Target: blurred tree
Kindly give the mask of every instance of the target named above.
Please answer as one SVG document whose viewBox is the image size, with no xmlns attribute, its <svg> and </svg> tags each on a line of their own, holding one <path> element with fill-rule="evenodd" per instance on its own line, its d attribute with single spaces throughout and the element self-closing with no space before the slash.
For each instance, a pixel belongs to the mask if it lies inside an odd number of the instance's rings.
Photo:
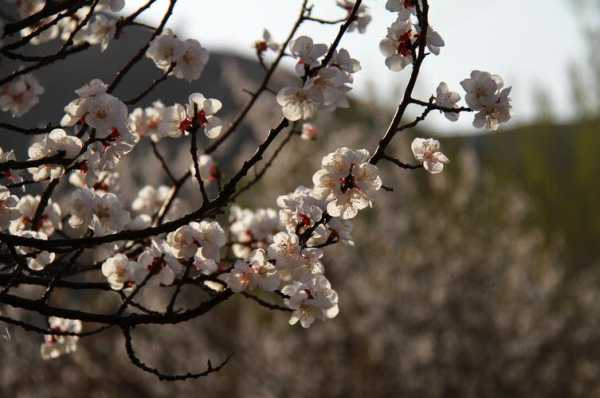
<svg viewBox="0 0 600 398">
<path fill-rule="evenodd" d="M 554 121 L 554 117 L 555 111 L 553 106 L 552 99 L 551 95 L 548 90 L 543 84 L 538 82 L 535 85 L 533 89 L 533 99 L 536 111 L 535 117 L 537 121 L 546 122 L 550 123 Z"/>
<path fill-rule="evenodd" d="M 582 64 L 578 62 L 571 64 L 569 71 L 572 88 L 573 98 L 579 110 L 586 116 L 590 114 L 598 114 L 600 110 L 600 54 L 597 50 L 600 42 L 600 0 L 569 0 L 576 16 L 587 51 L 587 57 Z"/>
</svg>

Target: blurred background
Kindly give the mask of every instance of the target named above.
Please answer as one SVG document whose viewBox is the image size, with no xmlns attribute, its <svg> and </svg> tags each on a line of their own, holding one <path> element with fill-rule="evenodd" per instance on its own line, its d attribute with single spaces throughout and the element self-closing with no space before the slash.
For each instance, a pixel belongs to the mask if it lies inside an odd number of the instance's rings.
<svg viewBox="0 0 600 398">
<path fill-rule="evenodd" d="M 91 397 L 165 396 L 302 397 L 566 397 L 600 397 L 600 214 L 600 156 L 600 60 L 599 56 L 600 2 L 596 0 L 455 0 L 432 5 L 432 23 L 447 42 L 439 57 L 428 57 L 417 93 L 426 99 L 442 79 L 455 89 L 473 68 L 500 74 L 513 89 L 513 121 L 495 134 L 472 129 L 469 114 L 453 125 L 437 113 L 419 130 L 412 131 L 394 141 L 393 154 L 410 161 L 409 143 L 414 136 L 435 136 L 452 162 L 442 175 L 431 176 L 383 165 L 384 182 L 395 191 L 379 193 L 375 208 L 360 214 L 354 224 L 355 248 L 335 247 L 327 250 L 326 270 L 340 296 L 341 312 L 336 319 L 305 330 L 287 325 L 288 314 L 271 312 L 244 298 L 234 298 L 203 318 L 175 327 L 139 328 L 135 341 L 143 360 L 169 372 L 202 370 L 209 358 L 215 363 L 234 352 L 228 367 L 204 380 L 175 383 L 160 382 L 130 365 L 118 332 L 82 340 L 77 353 L 46 363 L 39 356 L 40 337 L 9 326 L 0 340 L 0 396 L 31 397 L 62 397 L 74 393 Z M 321 133 L 314 143 L 298 139 L 283 152 L 257 189 L 240 197 L 237 204 L 248 208 L 275 207 L 275 198 L 300 184 L 309 185 L 322 156 L 341 145 L 373 149 L 397 103 L 408 75 L 388 72 L 376 46 L 394 17 L 384 10 L 385 0 L 367 0 L 374 18 L 365 35 L 349 34 L 341 44 L 362 62 L 350 109 L 320 116 L 315 122 Z M 201 79 L 191 84 L 176 79 L 158 87 L 142 106 L 160 97 L 165 104 L 184 102 L 191 91 L 223 100 L 225 119 L 230 121 L 248 99 L 242 89 L 254 89 L 264 73 L 253 57 L 252 44 L 267 27 L 276 39 L 284 38 L 299 8 L 299 1 L 263 0 L 204 2 L 181 0 L 171 26 L 181 37 L 194 37 L 211 50 L 211 59 Z M 129 30 L 103 54 L 94 49 L 35 74 L 47 91 L 39 105 L 17 123 L 28 127 L 60 119 L 64 105 L 76 96 L 72 91 L 96 77 L 108 80 L 149 36 L 144 31 Z M 214 156 L 226 176 L 239 166 L 280 114 L 272 96 L 264 95 L 238 134 Z M 136 196 L 135 187 L 169 183 L 143 144 L 121 168 L 121 189 L 128 200 Z M 115 94 L 123 99 L 133 96 L 161 73 L 145 58 Z M 190 165 L 187 142 L 161 140 L 161 145 L 180 174 Z M 313 15 L 332 19 L 345 15 L 332 0 L 317 0 Z M 337 28 L 311 24 L 305 28 L 319 42 L 330 43 Z M 2 146 L 25 154 L 27 140 L 2 133 Z M 84 296 L 85 306 L 112 309 L 115 303 Z M 155 24 L 167 2 L 160 0 L 145 21 Z M 199 202 L 192 185 L 183 190 L 190 209 Z M 290 78 L 284 67 L 272 86 L 277 89 Z M 184 299 L 195 303 L 198 293 L 185 290 Z M 137 8 L 143 1 L 128 0 L 128 11 Z M 161 303 L 162 295 L 147 296 L 148 303 Z M 54 299 L 74 300 L 66 292 Z M 3 76 L 10 66 L 0 64 Z M 45 54 L 45 46 L 31 51 Z M 11 118 L 2 113 L 0 122 Z"/>
</svg>

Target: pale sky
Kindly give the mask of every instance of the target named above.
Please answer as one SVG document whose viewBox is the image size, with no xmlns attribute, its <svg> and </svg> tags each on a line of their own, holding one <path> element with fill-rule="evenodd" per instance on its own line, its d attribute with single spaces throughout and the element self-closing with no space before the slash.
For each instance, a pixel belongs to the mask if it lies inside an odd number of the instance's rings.
<svg viewBox="0 0 600 398">
<path fill-rule="evenodd" d="M 468 76 L 472 69 L 480 69 L 501 75 L 507 84 L 513 86 L 513 117 L 515 122 L 527 122 L 535 113 L 532 90 L 537 85 L 542 86 L 551 94 L 553 105 L 561 119 L 569 118 L 573 111 L 570 101 L 567 72 L 568 62 L 585 56 L 585 49 L 567 0 L 433 0 L 431 7 L 431 24 L 444 38 L 446 45 L 439 56 L 430 56 L 425 63 L 419 91 L 424 99 L 431 95 L 440 81 L 446 81 L 452 89 L 461 92 L 459 82 Z M 260 36 L 263 28 L 268 27 L 275 39 L 284 40 L 298 12 L 301 0 L 179 0 L 170 26 L 177 26 L 179 34 L 198 39 L 207 49 L 226 50 L 253 57 L 251 43 Z M 364 0 L 374 18 L 365 34 L 353 33 L 346 35 L 340 46 L 348 49 L 352 56 L 360 60 L 363 68 L 355 77 L 354 95 L 364 94 L 369 84 L 375 84 L 378 102 L 393 106 L 397 101 L 393 94 L 407 78 L 409 70 L 393 73 L 386 68 L 378 44 L 395 15 L 385 10 L 385 0 Z M 336 35 L 337 27 L 307 22 L 301 32 L 310 35 L 317 42 L 330 43 Z M 315 6 L 313 16 L 328 19 L 336 19 L 346 14 L 332 0 L 312 0 Z M 458 129 L 470 131 L 471 116 L 463 115 L 458 123 L 449 124 L 439 115 L 434 115 L 429 122 L 434 128 L 447 130 Z M 145 21 L 157 23 L 167 5 L 167 0 L 159 0 L 145 16 Z M 127 0 L 128 12 L 144 4 L 147 0 Z"/>
</svg>

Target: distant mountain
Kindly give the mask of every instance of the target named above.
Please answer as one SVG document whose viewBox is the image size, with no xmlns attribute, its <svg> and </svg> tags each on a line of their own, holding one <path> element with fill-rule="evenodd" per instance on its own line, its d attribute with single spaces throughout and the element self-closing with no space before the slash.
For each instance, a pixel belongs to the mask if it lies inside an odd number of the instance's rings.
<svg viewBox="0 0 600 398">
<path fill-rule="evenodd" d="M 42 126 L 49 122 L 58 123 L 64 112 L 63 107 L 76 97 L 74 91 L 94 78 L 99 78 L 108 83 L 112 81 L 113 77 L 146 42 L 150 36 L 147 30 L 132 27 L 124 30 L 118 40 L 113 41 L 106 51 L 102 52 L 96 47 L 74 55 L 33 73 L 45 89 L 45 93 L 41 98 L 39 104 L 21 118 L 13 119 L 9 113 L 0 112 L 0 121 L 26 127 Z M 223 75 L 227 67 L 233 65 L 243 71 L 245 80 L 259 82 L 264 73 L 261 66 L 253 60 L 229 54 L 211 52 L 210 59 L 200 79 L 191 83 L 180 79 L 170 78 L 165 84 L 161 84 L 136 106 L 148 106 L 158 97 L 167 105 L 177 102 L 185 102 L 191 92 L 201 92 L 208 97 L 218 98 L 223 102 L 224 110 L 238 109 L 239 105 L 235 104 L 235 94 L 227 83 Z M 144 57 L 125 78 L 114 94 L 124 100 L 134 97 L 150 85 L 153 80 L 161 76 L 161 72 L 150 59 Z M 3 146 L 23 148 L 24 143 L 30 140 L 1 130 Z M 22 52 L 31 55 L 51 54 L 56 51 L 56 43 L 30 48 Z M 0 76 L 5 76 L 12 71 L 13 65 L 3 59 L 0 63 Z M 235 90 L 247 89 L 251 90 L 255 87 L 240 87 Z"/>
</svg>

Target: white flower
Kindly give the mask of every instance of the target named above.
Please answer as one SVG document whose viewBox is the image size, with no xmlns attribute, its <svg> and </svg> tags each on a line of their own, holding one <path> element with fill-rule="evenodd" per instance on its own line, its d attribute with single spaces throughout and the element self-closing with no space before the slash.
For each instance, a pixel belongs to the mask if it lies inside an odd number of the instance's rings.
<svg viewBox="0 0 600 398">
<path fill-rule="evenodd" d="M 497 93 L 503 86 L 503 81 L 501 77 L 497 75 L 493 75 L 489 73 L 476 70 L 471 72 L 471 76 L 460 83 L 467 93 L 465 99 L 470 108 L 476 111 L 492 105 L 497 102 Z"/>
<path fill-rule="evenodd" d="M 18 212 L 16 208 L 19 200 L 17 196 L 11 194 L 10 190 L 4 186 L 0 184 L 0 231 L 4 230 L 8 226 L 10 222 L 18 216 Z"/>
<path fill-rule="evenodd" d="M 338 68 L 336 67 L 326 67 L 320 69 L 316 76 L 309 80 L 308 87 L 314 88 L 320 91 L 322 99 L 320 104 L 325 109 L 332 110 L 338 107 L 347 108 L 349 104 L 345 94 L 351 89 L 345 84 L 351 82 L 347 74 Z"/>
<path fill-rule="evenodd" d="M 398 18 L 404 20 L 408 20 L 412 15 L 416 15 L 416 8 L 414 0 L 387 0 L 386 7 L 387 10 L 393 12 L 398 12 Z"/>
<path fill-rule="evenodd" d="M 133 149 L 134 146 L 122 140 L 120 135 L 116 129 L 110 135 L 102 140 L 102 142 L 97 142 L 88 146 L 87 150 L 81 158 L 81 164 L 85 165 L 90 180 L 97 181 L 102 185 L 101 177 L 102 173 L 113 171 L 117 166 L 121 159 Z"/>
<path fill-rule="evenodd" d="M 108 7 L 112 12 L 116 12 L 120 11 L 124 8 L 125 4 L 125 0 L 102 0 L 99 5 L 101 8 L 104 7 Z"/>
<path fill-rule="evenodd" d="M 140 230 L 148 228 L 152 225 L 152 217 L 146 214 L 140 214 L 131 220 L 131 222 L 127 225 L 126 229 L 129 230 Z"/>
<path fill-rule="evenodd" d="M 45 0 L 8 0 L 9 3 L 15 4 L 16 10 L 20 17 L 26 17 L 31 15 L 39 11 L 43 8 L 45 4 Z"/>
<path fill-rule="evenodd" d="M 485 107 L 477 113 L 476 113 L 473 124 L 477 128 L 481 128 L 486 127 L 492 130 L 497 130 L 500 123 L 504 123 L 509 121 L 511 117 L 510 110 L 512 107 L 510 103 L 511 99 L 509 96 L 511 91 L 511 87 L 501 90 L 497 98 L 496 102 L 491 105 Z"/>
<path fill-rule="evenodd" d="M 176 65 L 172 73 L 178 78 L 187 80 L 189 82 L 199 79 L 209 59 L 209 53 L 196 39 L 188 39 L 182 43 L 183 49 L 182 53 L 179 57 L 175 59 Z"/>
<path fill-rule="evenodd" d="M 85 115 L 85 121 L 90 127 L 94 128 L 103 136 L 106 134 L 113 134 L 116 129 L 118 134 L 127 133 L 128 112 L 125 104 L 117 98 L 108 94 L 100 94 L 85 102 L 88 106 Z"/>
<path fill-rule="evenodd" d="M 307 243 L 311 247 L 338 242 L 350 246 L 354 246 L 354 242 L 351 234 L 352 232 L 352 225 L 350 221 L 339 218 L 330 218 L 326 224 L 320 224 L 315 230 Z"/>
<path fill-rule="evenodd" d="M 120 140 L 124 140 L 130 143 L 135 142 L 135 138 L 130 132 L 128 126 L 128 113 L 127 106 L 117 98 L 111 95 L 106 93 L 106 85 L 98 79 L 95 79 L 75 92 L 80 96 L 71 102 L 64 108 L 65 114 L 61 121 L 61 126 L 72 126 L 78 123 L 86 123 L 91 127 L 96 129 L 99 136 L 98 138 L 103 138 L 109 142 Z"/>
<path fill-rule="evenodd" d="M 84 6 L 77 9 L 75 13 L 58 21 L 58 26 L 61 32 L 60 37 L 62 41 L 67 41 L 72 34 L 79 25 L 84 18 L 89 14 L 90 8 L 89 6 Z M 81 29 L 74 39 L 73 37 L 74 44 L 79 44 L 86 39 L 81 40 L 80 41 L 82 34 Z"/>
<path fill-rule="evenodd" d="M 131 209 L 144 215 L 153 216 L 157 214 L 171 197 L 173 191 L 172 187 L 162 185 L 155 189 L 152 185 L 147 185 L 141 189 L 131 205 Z M 180 198 L 175 198 L 171 203 L 170 214 L 181 214 L 183 204 Z"/>
<path fill-rule="evenodd" d="M 13 117 L 19 117 L 26 113 L 39 102 L 39 96 L 43 94 L 45 90 L 38 82 L 36 78 L 30 74 L 21 75 L 0 87 L 0 108 L 6 112 L 11 112 Z"/>
<path fill-rule="evenodd" d="M 74 159 L 80 152 L 82 148 L 81 140 L 75 136 L 69 136 L 63 129 L 53 129 L 41 142 L 37 142 L 31 145 L 28 150 L 29 160 L 35 160 L 53 156 L 63 151 L 65 159 Z M 53 179 L 61 177 L 64 173 L 64 166 L 55 164 L 47 164 L 27 169 L 32 174 L 34 181 L 41 181 L 48 178 Z"/>
<path fill-rule="evenodd" d="M 133 133 L 137 135 L 139 138 L 150 137 L 152 141 L 157 142 L 169 135 L 171 128 L 172 121 L 168 118 L 173 115 L 173 107 L 166 108 L 160 101 L 156 101 L 151 106 L 144 109 L 140 108 L 136 108 L 129 116 L 129 126 Z"/>
<path fill-rule="evenodd" d="M 35 227 L 40 231 L 49 236 L 53 234 L 56 228 L 61 228 L 61 210 L 59 205 L 49 200 L 49 201 L 37 226 L 33 226 L 31 225 L 35 215 L 38 206 L 40 202 L 40 195 L 34 197 L 30 195 L 25 195 L 19 199 L 16 208 L 21 217 L 13 220 L 10 224 L 9 231 L 14 234 L 25 230 L 36 229 Z"/>
<path fill-rule="evenodd" d="M 108 18 L 103 15 L 96 15 L 94 20 L 91 24 L 89 28 L 85 33 L 85 40 L 93 45 L 99 44 L 101 48 L 101 51 L 105 51 L 113 38 L 115 37 L 117 26 L 117 21 L 113 18 Z"/>
<path fill-rule="evenodd" d="M 73 126 L 78 123 L 83 123 L 86 114 L 89 110 L 92 99 L 98 96 L 106 93 L 107 85 L 98 79 L 93 79 L 87 84 L 74 92 L 80 97 L 72 101 L 64 108 L 65 114 L 61 121 L 61 126 Z"/>
<path fill-rule="evenodd" d="M 115 194 L 107 192 L 97 191 L 94 198 L 94 216 L 90 228 L 93 230 L 101 230 L 105 232 L 116 232 L 124 229 L 124 227 L 130 223 L 131 219 L 129 212 L 123 207 L 119 199 Z"/>
<path fill-rule="evenodd" d="M 236 206 L 232 206 L 230 220 L 231 222 L 230 231 L 232 235 L 232 239 L 235 243 L 232 247 L 233 252 L 236 257 L 243 258 L 248 258 L 253 248 L 265 248 L 271 243 L 274 235 L 282 229 L 277 211 L 273 209 L 257 209 L 255 212 L 248 209 L 242 209 Z"/>
<path fill-rule="evenodd" d="M 320 249 L 314 248 L 302 248 L 300 245 L 300 239 L 296 234 L 292 233 L 281 232 L 273 236 L 273 242 L 268 248 L 268 257 L 275 263 L 281 279 L 287 281 L 294 279 L 301 279 L 308 275 L 319 274 L 324 273 L 324 268 L 320 260 L 324 254 Z"/>
<path fill-rule="evenodd" d="M 248 260 L 237 260 L 232 270 L 228 273 L 224 274 L 221 278 L 233 292 L 238 293 L 245 291 L 249 291 L 257 288 L 262 290 L 271 292 L 276 290 L 280 286 L 281 281 L 277 273 L 277 269 L 273 264 L 269 262 L 266 256 L 266 252 L 262 249 L 258 249 L 252 253 Z"/>
<path fill-rule="evenodd" d="M 184 43 L 174 35 L 172 31 L 167 31 L 153 40 L 148 49 L 146 55 L 155 62 L 156 66 L 166 72 L 170 68 L 171 64 L 176 62 L 183 54 L 185 50 Z"/>
<path fill-rule="evenodd" d="M 196 270 L 206 275 L 209 275 L 219 270 L 219 263 L 215 259 L 209 258 L 203 256 L 201 251 L 197 251 L 194 256 L 192 263 Z"/>
<path fill-rule="evenodd" d="M 318 128 L 311 123 L 303 123 L 302 128 L 301 138 L 305 140 L 316 140 L 318 135 Z"/>
<path fill-rule="evenodd" d="M 219 263 L 220 259 L 220 250 L 226 243 L 227 239 L 224 231 L 218 222 L 212 222 L 202 221 L 199 223 L 190 223 L 193 227 L 197 229 L 198 233 L 197 241 L 200 246 L 199 252 L 202 257 L 212 259 Z"/>
<path fill-rule="evenodd" d="M 346 219 L 354 218 L 359 210 L 372 206 L 371 198 L 374 192 L 380 189 L 382 184 L 377 167 L 367 162 L 369 155 L 368 150 L 352 150 L 342 147 L 324 157 L 322 161 L 322 168 L 313 175 L 314 191 L 315 198 L 327 200 L 327 211 L 331 216 Z"/>
<path fill-rule="evenodd" d="M 276 97 L 277 101 L 282 108 L 282 112 L 284 117 L 291 121 L 295 121 L 312 117 L 316 112 L 324 100 L 321 90 L 313 86 L 304 88 L 298 87 L 285 87 L 280 90 Z"/>
<path fill-rule="evenodd" d="M 298 75 L 301 76 L 305 74 L 305 68 L 313 68 L 320 65 L 319 58 L 327 53 L 327 44 L 314 44 L 312 38 L 305 36 L 301 36 L 290 42 L 289 47 L 293 56 L 298 59 L 295 70 Z"/>
<path fill-rule="evenodd" d="M 445 43 L 441 35 L 430 26 L 428 28 L 426 39 L 426 45 L 430 52 L 436 55 L 440 55 L 440 48 L 445 46 Z"/>
<path fill-rule="evenodd" d="M 69 177 L 69 183 L 78 188 L 89 188 L 97 191 L 101 191 L 117 193 L 120 191 L 119 178 L 120 176 L 118 172 L 110 171 L 99 171 L 95 172 L 89 170 L 89 166 L 87 161 L 83 161 L 79 163 L 79 168 L 73 171 Z"/>
<path fill-rule="evenodd" d="M 281 209 L 279 213 L 281 222 L 288 232 L 293 233 L 302 229 L 308 228 L 312 226 L 317 222 L 321 220 L 323 212 L 322 207 L 322 201 L 318 200 L 312 196 L 311 190 L 300 185 L 294 192 L 287 195 L 282 195 L 277 198 L 277 204 Z"/>
<path fill-rule="evenodd" d="M 462 81 L 461 84 L 467 93 L 465 99 L 470 108 L 475 111 L 478 111 L 475 116 L 473 124 L 476 128 L 481 128 L 486 127 L 496 131 L 499 124 L 506 122 L 510 119 L 511 100 L 509 96 L 511 91 L 510 87 L 504 89 L 504 82 L 500 76 L 475 70 L 471 72 L 471 77 Z"/>
<path fill-rule="evenodd" d="M 275 42 L 272 38 L 271 33 L 266 29 L 264 29 L 262 35 L 262 39 L 255 41 L 253 45 L 254 49 L 256 50 L 259 55 L 268 50 L 278 51 L 280 47 L 279 43 Z"/>
<path fill-rule="evenodd" d="M 197 80 L 201 75 L 209 59 L 209 53 L 196 39 L 190 39 L 183 41 L 176 37 L 170 30 L 153 40 L 146 54 L 150 58 L 153 60 L 158 68 L 166 72 L 175 64 L 173 71 L 175 77 L 189 81 Z"/>
<path fill-rule="evenodd" d="M 355 73 L 361 70 L 362 68 L 359 61 L 351 57 L 349 53 L 346 49 L 342 48 L 335 52 L 331 60 L 330 65 L 340 68 L 341 70 L 351 74 Z"/>
<path fill-rule="evenodd" d="M 355 15 L 355 18 L 348 28 L 348 32 L 353 32 L 351 31 L 358 30 L 360 34 L 365 32 L 368 25 L 371 22 L 372 18 L 367 11 L 367 6 L 361 4 Z M 355 5 L 355 0 L 337 0 L 336 4 L 340 7 L 345 9 L 348 13 L 349 16 Z"/>
<path fill-rule="evenodd" d="M 27 265 L 31 270 L 38 271 L 43 270 L 46 266 L 54 261 L 55 257 L 55 253 L 35 249 L 30 247 L 22 246 L 17 246 L 16 249 L 18 253 L 26 256 Z M 46 234 L 42 232 L 28 230 L 15 232 L 14 234 L 24 238 L 29 238 L 42 240 L 46 240 L 48 239 Z"/>
<path fill-rule="evenodd" d="M 273 260 L 279 269 L 293 268 L 297 267 L 302 261 L 301 253 L 302 249 L 300 246 L 299 237 L 294 233 L 279 232 L 273 236 L 273 243 L 268 248 L 269 258 Z"/>
<path fill-rule="evenodd" d="M 155 286 L 159 284 L 167 285 L 171 285 L 174 281 L 177 274 L 181 273 L 183 267 L 171 252 L 171 248 L 161 241 L 153 240 L 150 246 L 145 249 L 140 255 L 137 260 L 139 265 L 134 272 L 134 277 L 137 284 L 139 284 L 147 278 L 149 278 L 147 284 L 150 286 Z"/>
<path fill-rule="evenodd" d="M 17 183 L 23 181 L 23 178 L 18 174 L 20 170 L 14 170 L 8 169 L 2 172 L 2 177 L 3 177 L 12 183 Z M 2 147 L 0 147 L 0 162 L 15 161 L 16 157 L 13 150 L 8 151 L 4 151 Z"/>
<path fill-rule="evenodd" d="M 226 242 L 226 237 L 224 232 L 220 225 L 216 222 L 211 222 L 204 221 L 200 222 L 191 222 L 190 224 L 183 226 L 168 234 L 167 239 L 167 243 L 171 246 L 174 255 L 178 258 L 188 259 L 193 256 L 199 251 L 199 255 L 204 258 L 212 259 L 216 262 L 220 261 L 220 248 L 224 246 Z"/>
<path fill-rule="evenodd" d="M 218 99 L 205 98 L 201 93 L 194 93 L 189 96 L 187 107 L 177 104 L 176 106 L 179 117 L 179 129 L 183 132 L 188 131 L 192 128 L 194 118 L 199 125 L 203 129 L 204 133 L 208 138 L 213 139 L 217 138 L 221 133 L 223 126 L 221 119 L 214 115 L 222 108 L 222 104 Z"/>
<path fill-rule="evenodd" d="M 5 162 L 11 160 L 16 160 L 16 157 L 14 153 L 14 150 L 5 151 L 1 146 L 0 148 L 0 162 Z"/>
<path fill-rule="evenodd" d="M 134 272 L 137 268 L 137 264 L 129 259 L 126 255 L 120 253 L 105 260 L 102 265 L 102 273 L 107 279 L 110 285 L 113 290 L 120 290 L 132 284 L 134 280 Z"/>
<path fill-rule="evenodd" d="M 43 18 L 37 22 L 30 24 L 19 32 L 25 37 L 38 31 L 42 27 L 49 24 L 48 28 L 33 36 L 29 42 L 33 45 L 37 45 L 48 42 L 58 37 L 59 33 L 59 27 L 52 23 L 52 18 Z M 22 19 L 42 11 L 46 5 L 46 0 L 20 0 L 17 5 L 17 9 Z"/>
<path fill-rule="evenodd" d="M 178 258 L 188 259 L 196 253 L 198 246 L 196 239 L 198 235 L 198 231 L 190 225 L 185 225 L 167 235 L 167 242 L 170 246 L 174 255 Z"/>
<path fill-rule="evenodd" d="M 90 98 L 102 94 L 106 93 L 108 87 L 102 80 L 98 79 L 92 79 L 91 81 L 75 91 L 75 92 L 81 99 Z"/>
<path fill-rule="evenodd" d="M 294 310 L 289 321 L 291 326 L 299 322 L 303 328 L 309 328 L 316 319 L 325 320 L 335 318 L 339 312 L 338 301 L 338 295 L 331 287 L 330 282 L 322 275 L 315 275 L 304 281 L 296 281 L 286 286 L 282 289 L 282 293 L 289 297 L 284 300 L 287 306 Z"/>
<path fill-rule="evenodd" d="M 75 229 L 87 228 L 91 222 L 94 214 L 95 200 L 96 198 L 94 192 L 86 188 L 82 189 L 78 189 L 72 194 L 70 206 L 71 213 L 68 222 L 71 227 Z"/>
<path fill-rule="evenodd" d="M 381 52 L 386 58 L 385 63 L 388 68 L 393 71 L 400 71 L 413 62 L 413 52 L 412 48 L 416 35 L 413 24 L 408 20 L 397 19 L 388 29 L 386 37 L 380 42 L 379 47 Z"/>
<path fill-rule="evenodd" d="M 210 155 L 200 154 L 198 156 L 198 163 L 200 176 L 204 183 L 215 181 L 219 179 L 219 171 L 216 163 Z M 194 176 L 196 172 L 195 169 L 195 165 L 192 163 L 189 168 L 190 173 Z"/>
<path fill-rule="evenodd" d="M 431 138 L 427 139 L 419 138 L 415 138 L 411 145 L 412 152 L 417 160 L 422 163 L 425 170 L 432 174 L 436 174 L 442 172 L 445 164 L 449 163 L 449 159 L 441 152 L 439 151 L 440 147 L 439 141 Z"/>
<path fill-rule="evenodd" d="M 41 346 L 41 357 L 46 360 L 57 358 L 65 354 L 74 353 L 77 349 L 77 344 L 80 337 L 76 335 L 44 335 L 44 342 Z M 50 330 L 63 333 L 81 333 L 82 329 L 82 325 L 81 321 L 54 317 L 49 317 L 48 321 Z"/>
<path fill-rule="evenodd" d="M 172 192 L 171 187 L 163 185 L 157 189 L 149 185 L 145 185 L 139 192 L 131 207 L 136 212 L 152 215 L 158 212 L 166 201 L 170 196 Z"/>
<path fill-rule="evenodd" d="M 453 109 L 458 108 L 457 104 L 461 98 L 459 94 L 455 92 L 450 91 L 447 84 L 445 82 L 441 82 L 437 87 L 436 94 L 435 103 L 441 107 Z M 446 118 L 451 121 L 457 121 L 459 118 L 459 112 L 443 112 Z"/>
</svg>

